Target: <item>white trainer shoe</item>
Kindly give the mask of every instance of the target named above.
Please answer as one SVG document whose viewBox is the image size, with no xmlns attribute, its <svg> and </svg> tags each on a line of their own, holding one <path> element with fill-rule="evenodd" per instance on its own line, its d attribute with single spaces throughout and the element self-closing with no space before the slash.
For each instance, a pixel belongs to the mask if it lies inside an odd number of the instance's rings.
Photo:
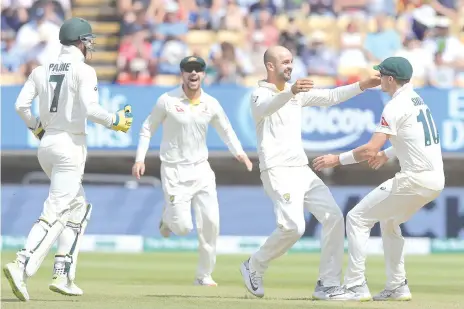
<svg viewBox="0 0 464 309">
<path fill-rule="evenodd" d="M 77 286 L 73 281 L 68 281 L 68 286 L 71 292 L 71 295 L 74 296 L 82 296 L 84 294 L 82 289 Z"/>
<path fill-rule="evenodd" d="M 83 292 L 74 282 L 69 280 L 66 274 L 59 275 L 55 274 L 49 287 L 50 290 L 57 293 L 68 296 L 82 296 Z"/>
<path fill-rule="evenodd" d="M 365 280 L 362 284 L 351 287 L 346 289 L 352 293 L 352 300 L 359 301 L 363 302 L 372 300 L 372 297 L 366 281 Z"/>
<path fill-rule="evenodd" d="M 344 293 L 345 291 L 342 287 L 338 286 L 324 286 L 321 280 L 318 280 L 315 287 L 312 297 L 315 300 L 331 300 L 336 296 Z"/>
<path fill-rule="evenodd" d="M 366 281 L 359 285 L 348 288 L 345 286 L 338 288 L 330 294 L 330 300 L 351 301 L 359 301 L 363 302 L 372 300 L 372 297 L 368 287 Z"/>
<path fill-rule="evenodd" d="M 400 286 L 392 290 L 389 290 L 385 289 L 378 294 L 373 297 L 374 302 L 375 301 L 408 301 L 412 300 L 412 295 L 408 286 L 407 280 L 405 280 Z"/>
<path fill-rule="evenodd" d="M 170 236 L 171 232 L 170 228 L 161 220 L 159 224 L 159 231 L 161 235 L 165 238 L 168 238 Z"/>
<path fill-rule="evenodd" d="M 15 261 L 7 264 L 4 266 L 3 271 L 8 281 L 13 293 L 19 300 L 24 301 L 29 301 L 29 296 L 26 285 L 26 278 L 27 278 L 25 274 L 24 267 L 19 261 Z"/>
<path fill-rule="evenodd" d="M 208 286 L 215 287 L 219 285 L 213 280 L 211 276 L 203 278 L 196 278 L 194 282 L 194 285 L 201 286 Z"/>
<path fill-rule="evenodd" d="M 241 264 L 240 271 L 242 275 L 245 285 L 249 292 L 255 296 L 258 297 L 262 298 L 264 295 L 263 281 L 262 276 L 250 267 L 249 259 Z"/>
</svg>

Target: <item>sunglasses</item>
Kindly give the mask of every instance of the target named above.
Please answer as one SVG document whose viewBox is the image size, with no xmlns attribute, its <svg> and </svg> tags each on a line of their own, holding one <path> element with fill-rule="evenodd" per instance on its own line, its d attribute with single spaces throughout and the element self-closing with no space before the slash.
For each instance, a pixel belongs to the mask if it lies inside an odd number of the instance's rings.
<svg viewBox="0 0 464 309">
<path fill-rule="evenodd" d="M 187 66 L 182 69 L 184 72 L 191 73 L 194 71 L 199 72 L 204 72 L 204 68 L 201 66 Z"/>
</svg>

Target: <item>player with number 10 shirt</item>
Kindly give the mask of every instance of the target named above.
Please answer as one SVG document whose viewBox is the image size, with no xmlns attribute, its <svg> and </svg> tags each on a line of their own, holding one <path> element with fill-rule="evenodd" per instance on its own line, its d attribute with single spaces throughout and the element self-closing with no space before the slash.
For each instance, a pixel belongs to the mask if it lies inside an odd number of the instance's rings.
<svg viewBox="0 0 464 309">
<path fill-rule="evenodd" d="M 400 225 L 410 219 L 419 209 L 439 196 L 445 185 L 445 180 L 439 134 L 430 110 L 420 96 L 414 91 L 413 86 L 409 83 L 413 72 L 412 66 L 407 59 L 400 57 L 391 57 L 384 60 L 381 64 L 374 67 L 380 74 L 382 91 L 387 92 L 392 98 L 385 106 L 379 125 L 368 143 L 348 152 L 337 155 L 327 155 L 314 159 L 315 170 L 360 162 L 367 160 L 371 168 L 378 169 L 390 158 L 397 156 L 402 170 L 392 178 L 384 182 L 372 191 L 347 214 L 346 229 L 348 240 L 349 261 L 343 287 L 338 290 L 329 298 L 339 300 L 371 300 L 371 296 L 365 276 L 366 248 L 370 230 L 376 222 L 380 222 L 387 273 L 385 289 L 373 297 L 374 300 L 410 300 L 412 296 L 409 288 L 404 265 L 404 239 L 401 233 Z M 393 145 L 381 152 L 380 150 L 388 139 Z"/>
</svg>

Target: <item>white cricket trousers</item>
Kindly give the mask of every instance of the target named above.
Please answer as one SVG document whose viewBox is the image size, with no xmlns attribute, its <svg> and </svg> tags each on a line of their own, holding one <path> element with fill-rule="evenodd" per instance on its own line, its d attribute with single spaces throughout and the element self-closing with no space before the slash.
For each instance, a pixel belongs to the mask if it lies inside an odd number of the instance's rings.
<svg viewBox="0 0 464 309">
<path fill-rule="evenodd" d="M 216 189 L 215 175 L 210 166 L 208 161 L 204 161 L 196 164 L 171 164 L 163 162 L 161 165 L 161 177 L 165 200 L 165 207 L 163 213 L 163 221 L 170 229 L 175 234 L 181 236 L 189 234 L 193 229 L 191 210 L 193 208 L 195 215 L 196 226 L 199 242 L 199 262 L 197 270 L 197 279 L 203 279 L 212 275 L 216 262 L 216 245 L 219 232 L 219 208 Z"/>
<path fill-rule="evenodd" d="M 441 190 L 433 190 L 420 186 L 404 173 L 397 173 L 395 177 L 386 181 L 372 191 L 347 214 L 346 225 L 349 248 L 349 261 L 347 271 L 345 275 L 344 284 L 348 287 L 359 285 L 365 281 L 365 271 L 366 249 L 370 231 L 374 224 L 380 221 L 384 252 L 387 280 L 385 288 L 390 290 L 398 287 L 405 281 L 406 277 L 404 262 L 404 239 L 401 232 L 400 225 L 410 219 L 419 209 L 439 196 Z M 443 177 L 437 174 L 437 179 Z"/>
<path fill-rule="evenodd" d="M 270 262 L 286 253 L 298 240 L 303 235 L 306 225 L 304 214 L 305 209 L 313 214 L 322 225 L 320 266 L 319 271 L 319 279 L 322 280 L 324 286 L 336 286 L 340 285 L 344 246 L 344 224 L 343 215 L 326 185 L 322 181 L 306 164 L 300 167 L 275 167 L 261 172 L 261 178 L 266 192 L 273 202 L 277 225 L 276 229 L 269 237 L 263 245 L 250 259 L 251 267 L 260 274 L 264 274 Z"/>
<path fill-rule="evenodd" d="M 40 218 L 51 225 L 56 220 L 60 220 L 65 224 L 69 221 L 73 223 L 80 224 L 87 210 L 84 191 L 82 186 L 82 182 L 87 154 L 86 139 L 86 135 L 76 135 L 65 132 L 46 132 L 41 141 L 38 151 L 38 160 L 43 170 L 50 179 L 50 186 L 49 195 L 44 204 L 43 210 Z"/>
</svg>

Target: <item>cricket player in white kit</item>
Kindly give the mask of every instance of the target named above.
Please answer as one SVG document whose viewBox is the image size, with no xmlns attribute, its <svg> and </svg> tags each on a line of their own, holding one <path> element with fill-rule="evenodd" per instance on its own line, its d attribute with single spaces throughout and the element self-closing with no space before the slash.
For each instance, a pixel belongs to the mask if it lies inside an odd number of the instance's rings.
<svg viewBox="0 0 464 309">
<path fill-rule="evenodd" d="M 368 143 L 353 150 L 339 155 L 327 155 L 314 159 L 314 166 L 317 171 L 323 168 L 356 163 L 368 160 L 371 167 L 376 169 L 383 165 L 389 158 L 396 156 L 399 160 L 401 171 L 375 189 L 356 205 L 347 215 L 346 226 L 349 245 L 349 262 L 343 287 L 331 294 L 331 299 L 340 300 L 357 300 L 366 301 L 372 298 L 365 277 L 366 248 L 371 229 L 376 222 L 380 222 L 386 267 L 387 279 L 385 289 L 373 298 L 375 300 L 411 300 L 412 298 L 408 285 L 404 265 L 404 239 L 401 233 L 400 225 L 410 219 L 419 209 L 439 196 L 444 187 L 445 181 L 439 134 L 432 117 L 431 111 L 409 83 L 413 70 L 409 61 L 401 57 L 390 57 L 374 68 L 380 72 L 382 91 L 387 92 L 392 98 L 384 108 L 378 128 Z M 378 152 L 389 138 L 392 146 L 384 151 Z"/>
<path fill-rule="evenodd" d="M 325 299 L 327 294 L 340 285 L 344 243 L 344 223 L 342 213 L 332 196 L 328 188 L 322 181 L 308 166 L 308 161 L 301 139 L 301 129 L 302 107 L 319 106 L 331 106 L 342 102 L 362 93 L 364 89 L 377 86 L 380 82 L 378 78 L 372 78 L 353 84 L 333 89 L 313 89 L 313 82 L 308 79 L 301 79 L 292 85 L 286 82 L 291 78 L 293 57 L 289 50 L 279 45 L 266 50 L 263 60 L 267 70 L 267 79 L 259 82 L 259 87 L 253 92 L 251 100 L 252 115 L 256 125 L 259 160 L 262 181 L 266 193 L 273 200 L 277 224 L 277 228 L 260 249 L 241 265 L 241 272 L 247 289 L 256 296 L 263 297 L 264 293 L 262 277 L 270 262 L 286 253 L 304 233 L 305 229 L 304 209 L 310 211 L 322 225 L 322 246 L 319 278 L 313 296 L 318 299 Z"/>
<path fill-rule="evenodd" d="M 219 231 L 219 209 L 216 190 L 215 175 L 208 162 L 208 151 L 206 143 L 207 131 L 209 124 L 214 127 L 233 155 L 251 171 L 252 164 L 245 153 L 224 111 L 218 101 L 201 89 L 201 83 L 205 74 L 205 61 L 199 57 L 190 56 L 183 59 L 180 64 L 183 85 L 162 95 L 157 101 L 151 113 L 145 121 L 140 133 L 140 138 L 132 174 L 138 178 L 145 173 L 145 159 L 151 137 L 162 123 L 163 132 L 160 150 L 162 186 L 166 203 L 160 225 L 160 233 L 167 238 L 171 232 L 179 236 L 189 234 L 193 228 L 191 213 L 192 206 L 195 213 L 197 230 L 199 242 L 199 261 L 195 281 L 195 285 L 214 286 L 218 285 L 211 277 L 216 261 L 216 243 Z"/>
<path fill-rule="evenodd" d="M 63 46 L 60 54 L 56 61 L 45 64 L 34 69 L 22 89 L 16 102 L 16 110 L 27 126 L 41 141 L 38 150 L 38 159 L 42 168 L 51 181 L 49 195 L 44 204 L 41 215 L 30 231 L 24 249 L 20 250 L 15 261 L 6 265 L 3 269 L 15 296 L 22 301 L 30 300 L 25 280 L 35 274 L 54 242 L 58 239 L 58 246 L 55 258 L 53 281 L 49 287 L 52 291 L 67 295 L 82 295 L 83 291 L 74 284 L 77 259 L 81 239 L 90 215 L 91 207 L 86 201 L 82 181 L 87 152 L 86 141 L 86 127 L 87 119 L 117 131 L 127 132 L 132 124 L 132 118 L 130 105 L 112 115 L 99 105 L 96 71 L 84 62 L 88 52 L 93 50 L 94 36 L 90 24 L 82 18 L 71 18 L 63 23 L 60 29 L 59 38 Z M 34 117 L 31 112 L 31 105 L 36 96 L 39 100 L 39 117 Z"/>
</svg>

